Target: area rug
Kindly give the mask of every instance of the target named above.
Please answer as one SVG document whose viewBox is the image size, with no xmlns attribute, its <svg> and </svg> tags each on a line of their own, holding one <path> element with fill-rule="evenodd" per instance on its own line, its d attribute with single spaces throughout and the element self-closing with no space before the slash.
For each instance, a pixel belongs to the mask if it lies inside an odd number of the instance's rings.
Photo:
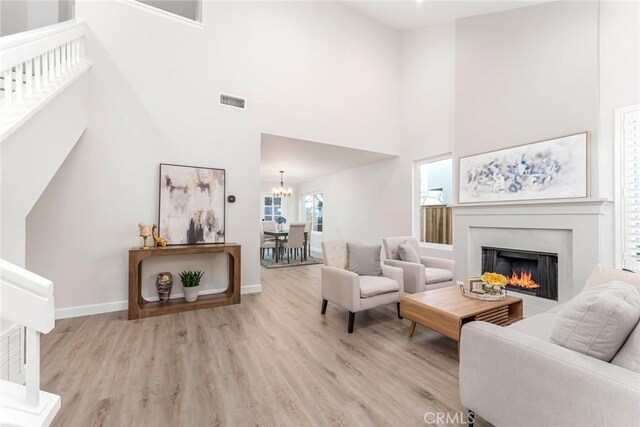
<svg viewBox="0 0 640 427">
<path fill-rule="evenodd" d="M 291 267 L 309 265 L 319 264 L 323 264 L 323 259 L 321 258 L 310 256 L 304 261 L 302 261 L 298 258 L 291 258 L 289 263 L 287 263 L 286 256 L 281 260 L 277 263 L 270 257 L 265 256 L 260 262 L 263 267 L 270 269 L 276 268 Z"/>
</svg>

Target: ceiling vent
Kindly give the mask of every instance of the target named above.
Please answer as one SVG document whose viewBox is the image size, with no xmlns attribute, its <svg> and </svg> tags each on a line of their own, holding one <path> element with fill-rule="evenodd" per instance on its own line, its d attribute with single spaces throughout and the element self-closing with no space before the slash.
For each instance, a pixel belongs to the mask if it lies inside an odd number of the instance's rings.
<svg viewBox="0 0 640 427">
<path fill-rule="evenodd" d="M 223 105 L 236 108 L 242 109 L 246 109 L 246 99 L 228 94 L 220 93 L 219 98 L 220 105 Z"/>
</svg>

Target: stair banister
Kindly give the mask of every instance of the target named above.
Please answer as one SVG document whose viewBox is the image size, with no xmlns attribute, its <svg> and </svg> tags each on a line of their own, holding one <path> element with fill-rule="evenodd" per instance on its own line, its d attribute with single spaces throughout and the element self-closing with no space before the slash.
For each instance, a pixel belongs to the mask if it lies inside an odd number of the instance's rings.
<svg viewBox="0 0 640 427">
<path fill-rule="evenodd" d="M 32 424 L 34 420 L 51 420 L 59 408 L 60 402 L 59 397 L 40 390 L 40 348 L 39 335 L 48 333 L 53 329 L 55 322 L 53 285 L 51 281 L 8 262 L 0 259 L 0 318 L 24 326 L 26 330 L 26 385 L 22 386 L 5 382 L 2 384 L 0 396 L 0 415 L 10 418 L 14 422 L 26 425 Z M 43 397 L 46 401 L 42 402 Z"/>
</svg>

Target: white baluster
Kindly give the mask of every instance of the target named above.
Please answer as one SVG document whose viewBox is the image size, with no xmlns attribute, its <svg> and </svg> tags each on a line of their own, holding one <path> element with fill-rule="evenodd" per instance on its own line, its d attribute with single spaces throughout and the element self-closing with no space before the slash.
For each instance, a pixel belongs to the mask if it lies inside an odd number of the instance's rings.
<svg viewBox="0 0 640 427">
<path fill-rule="evenodd" d="M 68 72 L 71 68 L 71 60 L 70 43 L 66 43 L 64 46 L 65 50 L 65 68 Z"/>
<path fill-rule="evenodd" d="M 35 90 L 38 91 L 41 89 L 41 80 L 42 76 L 41 65 L 41 55 L 39 55 L 34 59 L 34 63 L 35 79 L 34 77 L 35 83 Z"/>
<path fill-rule="evenodd" d="M 53 80 L 53 76 L 54 58 L 53 50 L 50 50 L 47 54 L 47 83 L 49 83 Z"/>
<path fill-rule="evenodd" d="M 61 57 L 61 49 L 62 48 L 59 47 L 55 48 L 55 76 L 56 78 L 60 77 L 61 73 L 61 64 L 62 66 Z"/>
<path fill-rule="evenodd" d="M 44 54 L 42 60 L 43 58 L 43 65 L 42 63 L 43 73 L 43 84 L 46 85 L 49 83 L 50 75 L 49 66 L 50 68 L 50 62 L 51 52 L 49 51 Z"/>
<path fill-rule="evenodd" d="M 26 63 L 26 92 L 27 96 L 28 96 L 32 95 L 33 91 L 33 60 L 29 59 Z"/>
<path fill-rule="evenodd" d="M 34 406 L 38 406 L 39 402 L 40 376 L 40 349 L 39 332 L 30 328 L 26 328 L 26 394 L 27 404 Z"/>
<path fill-rule="evenodd" d="M 4 96 L 5 106 L 8 110 L 12 105 L 13 96 L 12 87 L 13 87 L 12 82 L 12 69 L 10 68 L 4 71 L 3 75 L 4 87 Z"/>
<path fill-rule="evenodd" d="M 22 90 L 23 92 L 23 65 L 22 63 L 15 66 L 15 83 L 16 103 L 18 104 L 22 102 L 23 95 Z"/>
</svg>

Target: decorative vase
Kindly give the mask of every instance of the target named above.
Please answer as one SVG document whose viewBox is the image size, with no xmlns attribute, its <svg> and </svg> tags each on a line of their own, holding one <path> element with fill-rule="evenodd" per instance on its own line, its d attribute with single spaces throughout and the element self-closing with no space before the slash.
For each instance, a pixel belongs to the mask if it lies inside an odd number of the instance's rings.
<svg viewBox="0 0 640 427">
<path fill-rule="evenodd" d="M 173 278 L 171 272 L 162 272 L 157 275 L 156 285 L 160 302 L 169 302 L 173 283 Z"/>
<path fill-rule="evenodd" d="M 500 295 L 504 292 L 502 287 L 498 285 L 494 285 L 487 283 L 483 283 L 483 289 L 487 294 L 492 295 Z"/>
<path fill-rule="evenodd" d="M 185 300 L 188 302 L 194 302 L 197 300 L 198 296 L 199 288 L 199 284 L 198 286 L 186 287 L 184 287 L 184 292 Z"/>
</svg>

